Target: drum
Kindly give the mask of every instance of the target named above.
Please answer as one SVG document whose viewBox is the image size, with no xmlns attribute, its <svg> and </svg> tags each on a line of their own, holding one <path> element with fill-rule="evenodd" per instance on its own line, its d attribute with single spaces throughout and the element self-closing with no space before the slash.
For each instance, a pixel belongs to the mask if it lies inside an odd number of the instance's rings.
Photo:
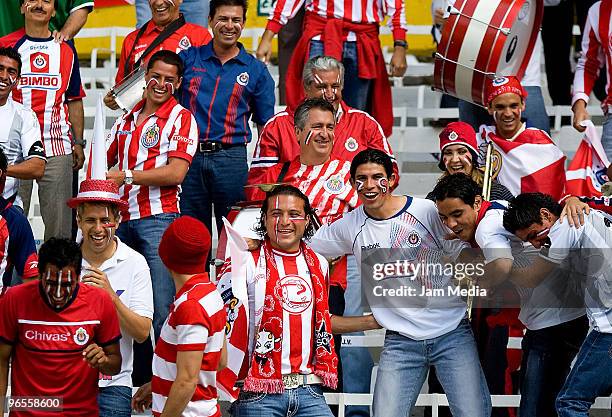
<svg viewBox="0 0 612 417">
<path fill-rule="evenodd" d="M 485 87 L 486 77 L 514 75 L 522 79 L 537 39 L 543 13 L 543 0 L 457 0 L 454 5 L 449 7 L 450 15 L 443 28 L 442 37 L 435 55 L 434 68 L 434 89 L 481 106 L 486 106 Z"/>
<path fill-rule="evenodd" d="M 146 71 L 144 67 L 141 67 L 131 73 L 118 84 L 111 89 L 111 92 L 118 106 L 126 113 L 132 110 L 137 103 L 142 100 L 144 91 L 146 87 L 146 84 L 144 76 Z"/>
</svg>

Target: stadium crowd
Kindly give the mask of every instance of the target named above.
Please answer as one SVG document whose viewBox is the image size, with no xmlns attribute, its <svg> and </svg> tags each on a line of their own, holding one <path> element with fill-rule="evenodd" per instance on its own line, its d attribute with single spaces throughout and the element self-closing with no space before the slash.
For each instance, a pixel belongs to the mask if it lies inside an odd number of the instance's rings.
<svg viewBox="0 0 612 417">
<path fill-rule="evenodd" d="M 446 123 L 439 136 L 441 177 L 425 199 L 395 193 L 402 174 L 388 140 L 394 127 L 390 79 L 406 73 L 406 12 L 403 0 L 276 1 L 257 51 L 251 55 L 239 41 L 247 22 L 247 0 L 135 0 L 139 26 L 123 41 L 115 82 L 119 86 L 142 78 L 143 94 L 130 106 L 115 87 L 102 100 L 108 108 L 123 110 L 105 139 L 105 155 L 85 154 L 83 87 L 74 39 L 94 7 L 94 0 L 8 0 L 0 15 L 0 329 L 0 411 L 16 416 L 125 416 L 151 408 L 154 416 L 222 416 L 219 399 L 229 400 L 231 416 L 331 416 L 338 413 L 326 403 L 323 392 L 369 393 L 373 359 L 367 347 L 342 347 L 339 335 L 386 329 L 371 406 L 346 406 L 346 416 L 410 416 L 426 378 L 431 392 L 445 393 L 453 417 L 516 416 L 515 409 L 492 408 L 491 394 L 521 393 L 519 417 L 586 416 L 597 397 L 612 395 L 612 221 L 610 205 L 590 179 L 612 178 L 612 133 L 612 0 L 591 1 L 588 10 L 577 7 L 578 23 L 583 20 L 581 52 L 572 81 L 547 73 L 554 104 L 572 105 L 574 127 L 582 132 L 589 128 L 587 106 L 599 77 L 608 80 L 601 99 L 604 118 L 599 166 L 583 166 L 582 177 L 566 175 L 566 157 L 552 139 L 541 87 L 541 58 L 570 57 L 563 44 L 553 48 L 552 21 L 565 13 L 571 0 L 547 0 L 542 40 L 537 41 L 526 75 L 487 78 L 484 107 L 458 101 L 460 120 Z M 285 71 L 287 108 L 275 114 L 275 84 L 268 70 L 273 37 L 304 8 L 304 25 Z M 479 265 L 484 273 L 463 288 L 457 272 L 391 274 L 378 282 L 367 267 L 377 256 L 389 264 L 398 256 L 412 263 Z M 33 179 L 37 181 L 45 239 L 38 252 L 28 218 Z M 226 220 L 242 210 L 256 213 L 251 238 Z M 432 1 L 434 31 L 440 32 L 455 1 Z M 384 62 L 378 28 L 386 18 L 393 34 L 391 62 Z M 211 255 L 213 231 L 227 247 L 224 260 Z M 518 357 L 506 349 L 510 336 L 522 336 L 522 350 Z M 395 297 L 393 292 L 419 290 L 424 297 Z M 247 143 L 257 141 L 250 168 L 247 161 Z M 78 171 L 88 164 L 88 177 L 78 185 Z M 104 164 L 104 176 L 94 175 L 93 163 Z M 466 289 L 467 300 L 450 288 Z"/>
</svg>

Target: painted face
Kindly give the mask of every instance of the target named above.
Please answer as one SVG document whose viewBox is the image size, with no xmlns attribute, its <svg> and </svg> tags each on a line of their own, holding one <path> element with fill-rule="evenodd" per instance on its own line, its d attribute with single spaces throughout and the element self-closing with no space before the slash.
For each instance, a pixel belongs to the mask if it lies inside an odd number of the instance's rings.
<svg viewBox="0 0 612 417">
<path fill-rule="evenodd" d="M 526 108 L 520 96 L 514 93 L 505 93 L 495 97 L 489 106 L 488 111 L 494 118 L 498 134 L 507 139 L 511 139 L 522 126 L 521 118 L 522 112 Z"/>
<path fill-rule="evenodd" d="M 380 208 L 391 194 L 391 189 L 395 182 L 395 173 L 388 177 L 383 166 L 373 163 L 366 163 L 357 167 L 353 181 L 354 187 L 357 191 L 360 199 L 366 209 L 376 209 Z"/>
<path fill-rule="evenodd" d="M 115 233 L 118 227 L 120 219 L 116 218 L 107 205 L 89 204 L 85 203 L 81 212 L 77 217 L 77 223 L 83 235 L 83 247 L 97 254 L 103 253 L 113 245 Z"/>
<path fill-rule="evenodd" d="M 342 82 L 339 71 L 333 70 L 331 71 L 314 71 L 314 81 L 305 88 L 305 94 L 306 98 L 323 98 L 331 103 L 337 111 L 340 102 L 342 99 Z"/>
<path fill-rule="evenodd" d="M 0 56 L 0 100 L 3 100 L 7 98 L 16 84 L 19 76 L 18 62 L 6 56 Z"/>
<path fill-rule="evenodd" d="M 78 284 L 78 276 L 73 266 L 67 266 L 61 269 L 58 268 L 50 263 L 42 273 L 40 284 L 47 299 L 50 305 L 57 309 L 63 308 L 70 300 Z"/>
<path fill-rule="evenodd" d="M 324 156 L 329 157 L 332 151 L 334 139 L 335 121 L 334 115 L 330 112 L 315 108 L 309 111 L 308 118 L 303 130 L 296 129 L 296 133 L 300 144 L 300 150 L 301 154 Z"/>
<path fill-rule="evenodd" d="M 25 16 L 26 20 L 48 23 L 55 14 L 54 0 L 25 0 L 21 7 L 21 11 Z"/>
<path fill-rule="evenodd" d="M 162 27 L 167 25 L 171 22 L 175 20 L 179 17 L 179 7 L 183 0 L 149 0 L 149 4 L 152 14 L 152 19 L 156 26 Z"/>
<path fill-rule="evenodd" d="M 146 94 L 147 99 L 157 105 L 160 105 L 166 102 L 173 95 L 176 90 L 180 86 L 181 80 L 178 75 L 178 71 L 176 66 L 157 60 L 153 65 L 150 70 L 148 70 L 145 76 L 145 80 L 147 81 Z"/>
<path fill-rule="evenodd" d="M 462 200 L 458 198 L 448 198 L 436 202 L 439 215 L 444 224 L 456 235 L 462 240 L 468 242 L 474 240 L 477 223 L 478 213 L 481 203 L 481 201 L 478 197 L 473 207 L 467 204 Z"/>
<path fill-rule="evenodd" d="M 544 219 L 543 222 L 545 224 L 539 224 L 535 223 L 525 229 L 521 229 L 516 231 L 515 235 L 523 241 L 531 243 L 536 249 L 538 249 L 545 245 L 550 243 L 550 239 L 548 237 L 552 224 L 548 221 Z"/>
<path fill-rule="evenodd" d="M 471 174 L 473 167 L 472 154 L 466 146 L 457 144 L 459 145 L 450 145 L 444 148 L 442 155 L 442 160 L 445 167 L 449 174 L 463 173 L 467 175 Z"/>
<path fill-rule="evenodd" d="M 244 10 L 242 6 L 220 6 L 215 10 L 215 15 L 209 18 L 209 27 L 211 27 L 213 32 L 213 40 L 216 45 L 219 45 L 225 48 L 236 45 L 240 37 L 245 24 L 244 14 Z"/>
<path fill-rule="evenodd" d="M 265 215 L 266 230 L 273 247 L 288 252 L 293 252 L 298 250 L 303 236 L 308 223 L 304 209 L 304 202 L 298 197 L 290 195 L 281 195 L 270 198 L 267 211 Z"/>
</svg>

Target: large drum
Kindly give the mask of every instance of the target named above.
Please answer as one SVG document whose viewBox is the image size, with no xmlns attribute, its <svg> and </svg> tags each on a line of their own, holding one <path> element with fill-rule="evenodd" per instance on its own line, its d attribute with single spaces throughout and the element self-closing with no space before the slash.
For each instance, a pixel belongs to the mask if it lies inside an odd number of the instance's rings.
<svg viewBox="0 0 612 417">
<path fill-rule="evenodd" d="M 522 79 L 537 39 L 543 13 L 543 0 L 456 0 L 455 5 L 449 7 L 449 16 L 443 28 L 442 37 L 435 55 L 434 89 L 481 106 L 486 106 L 485 81 L 487 77 L 514 75 Z"/>
</svg>

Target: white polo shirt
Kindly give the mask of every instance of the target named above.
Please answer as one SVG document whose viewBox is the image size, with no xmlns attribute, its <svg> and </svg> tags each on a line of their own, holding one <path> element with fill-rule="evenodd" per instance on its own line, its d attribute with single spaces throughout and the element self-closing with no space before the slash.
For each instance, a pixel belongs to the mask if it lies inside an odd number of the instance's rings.
<svg viewBox="0 0 612 417">
<path fill-rule="evenodd" d="M 99 269 L 106 274 L 112 287 L 118 295 L 120 300 L 133 312 L 141 316 L 153 319 L 153 293 L 149 267 L 144 257 L 115 237 L 118 245 L 114 255 L 104 262 Z M 120 373 L 112 377 L 100 374 L 99 387 L 115 386 L 125 386 L 132 387 L 131 375 L 133 368 L 133 338 L 121 327 L 122 337 L 120 341 L 120 350 L 122 357 L 122 364 Z M 86 269 L 91 265 L 83 258 L 81 277 L 86 273 Z"/>
</svg>

